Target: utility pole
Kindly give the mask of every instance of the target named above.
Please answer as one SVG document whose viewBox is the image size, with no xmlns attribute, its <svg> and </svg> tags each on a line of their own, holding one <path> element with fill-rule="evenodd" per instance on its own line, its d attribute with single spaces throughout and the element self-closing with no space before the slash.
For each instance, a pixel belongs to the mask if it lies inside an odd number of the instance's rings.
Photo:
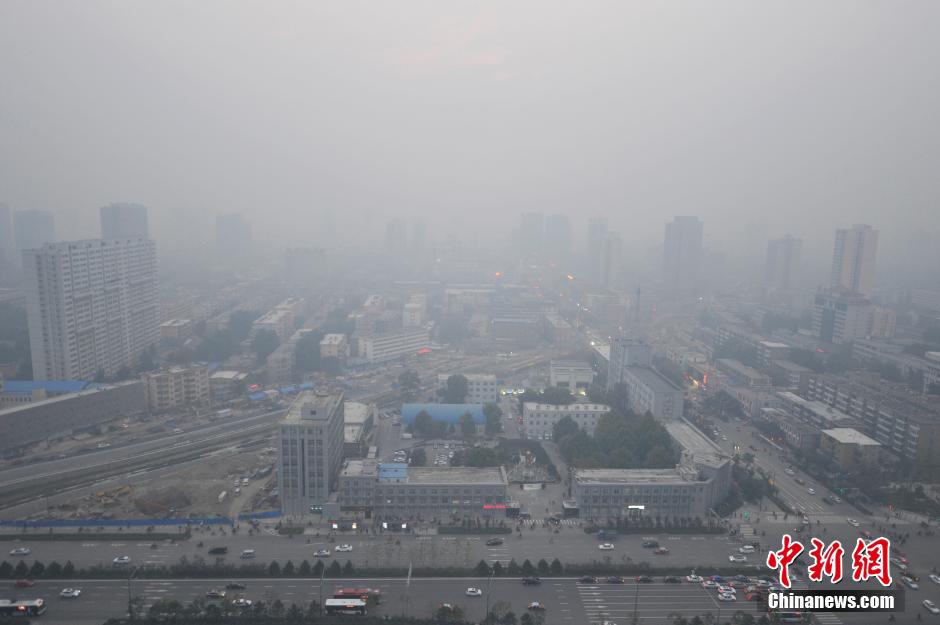
<svg viewBox="0 0 940 625">
<path fill-rule="evenodd" d="M 323 588 L 324 584 L 324 579 L 326 567 L 324 565 L 321 569 L 319 589 L 319 607 L 320 615 L 323 616 L 324 610 Z"/>
<path fill-rule="evenodd" d="M 638 624 L 638 599 L 640 582 L 635 581 L 635 596 L 634 605 L 633 622 Z"/>
<path fill-rule="evenodd" d="M 488 621 L 489 617 L 489 606 L 491 586 L 493 574 L 492 569 L 488 577 L 488 581 L 486 593 L 485 598 L 485 603 L 484 622 Z"/>
<path fill-rule="evenodd" d="M 129 576 L 127 582 L 128 608 L 128 620 L 134 620 L 135 618 L 132 602 L 131 587 L 131 581 L 134 577 L 139 567 L 134 567 Z"/>
</svg>

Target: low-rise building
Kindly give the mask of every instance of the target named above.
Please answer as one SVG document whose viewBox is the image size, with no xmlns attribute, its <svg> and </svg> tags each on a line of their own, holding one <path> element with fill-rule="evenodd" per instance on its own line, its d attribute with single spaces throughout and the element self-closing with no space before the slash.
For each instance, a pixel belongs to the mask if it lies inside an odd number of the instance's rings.
<svg viewBox="0 0 940 625">
<path fill-rule="evenodd" d="M 323 336 L 319 344 L 320 354 L 321 358 L 335 358 L 344 361 L 349 355 L 349 348 L 347 339 L 345 334 L 337 333 L 330 333 Z"/>
<path fill-rule="evenodd" d="M 809 378 L 813 374 L 812 370 L 788 360 L 776 360 L 771 363 L 769 368 L 771 379 L 774 385 L 790 389 L 794 389 L 798 392 L 805 393 Z"/>
<path fill-rule="evenodd" d="M 269 379 L 270 381 L 284 382 L 290 380 L 294 377 L 294 371 L 296 363 L 296 351 L 298 343 L 306 336 L 315 331 L 308 328 L 302 328 L 293 333 L 288 340 L 280 344 L 266 359 L 266 367 Z"/>
<path fill-rule="evenodd" d="M 822 430 L 819 445 L 820 453 L 826 457 L 831 458 L 843 472 L 860 468 L 878 466 L 881 444 L 868 436 L 852 428 L 836 428 L 834 429 Z"/>
<path fill-rule="evenodd" d="M 104 386 L 96 383 L 84 381 L 64 381 L 4 380 L 0 375 L 0 409 L 27 404 L 55 397 L 71 394 Z"/>
<path fill-rule="evenodd" d="M 428 348 L 430 341 L 428 328 L 417 328 L 387 333 L 359 336 L 359 356 L 371 364 L 385 362 L 396 359 L 416 355 L 420 350 Z"/>
<path fill-rule="evenodd" d="M 769 367 L 774 361 L 783 360 L 789 357 L 790 351 L 790 347 L 785 343 L 774 341 L 759 341 L 757 348 L 757 357 L 762 367 Z"/>
<path fill-rule="evenodd" d="M 254 321 L 252 327 L 252 331 L 256 333 L 264 331 L 272 332 L 277 335 L 280 340 L 285 340 L 293 330 L 295 315 L 290 309 L 274 308 L 263 315 Z"/>
<path fill-rule="evenodd" d="M 594 371 L 591 365 L 586 362 L 570 360 L 552 360 L 550 363 L 550 386 L 565 388 L 576 393 L 578 389 L 582 389 L 586 391 L 591 385 L 594 379 Z"/>
<path fill-rule="evenodd" d="M 683 415 L 683 409 L 684 399 L 682 390 L 652 368 L 635 366 L 622 367 L 622 382 L 626 390 L 627 402 L 626 408 L 637 414 L 644 414 L 648 412 L 660 419 L 680 419 Z"/>
<path fill-rule="evenodd" d="M 209 379 L 210 396 L 213 403 L 218 403 L 227 402 L 236 399 L 244 394 L 244 382 L 248 375 L 237 371 L 225 370 L 214 372 Z"/>
<path fill-rule="evenodd" d="M 849 415 L 821 401 L 807 399 L 789 391 L 777 392 L 777 396 L 780 401 L 779 408 L 799 421 L 810 424 L 818 430 L 852 426 L 856 423 Z"/>
<path fill-rule="evenodd" d="M 588 434 L 593 435 L 597 423 L 600 418 L 610 411 L 610 407 L 604 404 L 586 403 L 577 403 L 566 405 L 557 405 L 532 402 L 525 402 L 523 408 L 523 433 L 526 438 L 538 440 L 551 440 L 553 433 L 554 425 L 567 416 L 571 418 L 578 427 L 585 430 Z"/>
<path fill-rule="evenodd" d="M 186 319 L 174 318 L 160 323 L 160 341 L 175 345 L 179 345 L 183 343 L 193 335 L 193 323 L 191 319 Z"/>
<path fill-rule="evenodd" d="M 460 374 L 467 379 L 467 394 L 465 399 L 465 403 L 474 404 L 498 403 L 499 399 L 499 391 L 498 380 L 494 374 L 471 374 Z M 442 386 L 446 385 L 447 379 L 451 376 L 446 374 L 438 374 L 438 381 Z"/>
<path fill-rule="evenodd" d="M 338 497 L 342 510 L 385 519 L 466 517 L 470 518 L 503 516 L 506 510 L 508 483 L 503 467 L 487 468 L 453 467 L 411 467 L 396 463 L 378 463 L 367 460 L 351 460 L 346 462 L 339 476 Z"/>
<path fill-rule="evenodd" d="M 144 373 L 141 377 L 147 396 L 149 410 L 155 413 L 186 408 L 195 408 L 208 406 L 210 402 L 209 370 L 205 365 L 193 364 L 188 366 L 176 366 L 152 372 Z"/>
<path fill-rule="evenodd" d="M 786 443 L 791 447 L 804 451 L 808 451 L 817 448 L 819 443 L 820 429 L 795 417 L 782 409 L 769 407 L 761 411 L 761 417 L 766 421 L 776 426 L 783 433 Z"/>
<path fill-rule="evenodd" d="M 753 388 L 766 388 L 771 386 L 770 378 L 765 374 L 752 367 L 746 365 L 737 360 L 731 359 L 717 359 L 715 362 L 717 368 L 731 378 L 732 382 L 736 384 Z"/>
</svg>

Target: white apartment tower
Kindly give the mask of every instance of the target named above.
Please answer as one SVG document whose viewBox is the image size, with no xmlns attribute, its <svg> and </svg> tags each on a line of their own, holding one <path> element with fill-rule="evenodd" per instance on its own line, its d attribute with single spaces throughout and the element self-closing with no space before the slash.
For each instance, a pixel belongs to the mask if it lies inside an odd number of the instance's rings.
<svg viewBox="0 0 940 625">
<path fill-rule="evenodd" d="M 284 516 L 303 516 L 309 513 L 312 505 L 325 503 L 335 487 L 342 461 L 344 438 L 344 399 L 342 393 L 334 394 L 305 391 L 296 398 L 279 425 L 279 439 L 278 486 Z"/>
<path fill-rule="evenodd" d="M 149 238 L 112 240 L 86 240 L 52 243 L 23 252 L 29 334 L 35 380 L 92 380 L 100 373 L 110 377 L 123 367 L 133 367 L 142 351 L 159 341 L 159 314 L 155 242 Z"/>
<path fill-rule="evenodd" d="M 867 225 L 857 224 L 850 228 L 836 230 L 830 286 L 833 289 L 847 291 L 869 297 L 872 293 L 878 237 L 878 231 Z"/>
</svg>

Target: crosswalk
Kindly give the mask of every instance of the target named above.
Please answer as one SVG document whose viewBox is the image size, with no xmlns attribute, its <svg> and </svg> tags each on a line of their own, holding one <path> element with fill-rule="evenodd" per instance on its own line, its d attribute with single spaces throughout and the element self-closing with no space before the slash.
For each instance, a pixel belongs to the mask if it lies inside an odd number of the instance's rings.
<svg viewBox="0 0 940 625">
<path fill-rule="evenodd" d="M 842 621 L 836 614 L 825 612 L 818 612 L 814 614 L 815 621 L 821 625 L 842 625 Z M 807 581 L 796 575 L 791 575 L 791 582 L 793 590 L 808 590 L 809 588 Z"/>
</svg>

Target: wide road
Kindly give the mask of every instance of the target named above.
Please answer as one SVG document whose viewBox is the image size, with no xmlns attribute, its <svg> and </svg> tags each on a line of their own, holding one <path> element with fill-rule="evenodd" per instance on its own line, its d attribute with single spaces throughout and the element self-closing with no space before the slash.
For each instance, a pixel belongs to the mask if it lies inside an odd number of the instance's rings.
<svg viewBox="0 0 940 625">
<path fill-rule="evenodd" d="M 595 584 L 582 584 L 572 578 L 547 578 L 538 586 L 523 586 L 519 578 L 413 578 L 409 587 L 401 578 L 325 580 L 321 591 L 320 580 L 304 578 L 275 579 L 239 579 L 248 587 L 243 591 L 228 591 L 224 601 L 229 602 L 238 597 L 308 606 L 311 602 L 330 597 L 335 589 L 351 586 L 379 588 L 384 600 L 371 612 L 378 615 L 411 615 L 428 617 L 444 602 L 459 606 L 470 621 L 482 620 L 488 602 L 491 609 L 510 609 L 518 615 L 525 613 L 529 604 L 537 601 L 544 605 L 545 624 L 550 625 L 573 625 L 598 624 L 608 620 L 621 625 L 630 623 L 635 612 L 641 623 L 668 624 L 672 613 L 678 613 L 688 617 L 709 613 L 725 621 L 737 610 L 757 616 L 759 612 L 755 602 L 719 602 L 714 592 L 705 590 L 697 584 L 636 583 L 630 579 L 621 584 L 609 584 L 602 580 Z M 48 611 L 39 622 L 88 625 L 126 613 L 128 592 L 133 596 L 142 598 L 146 607 L 161 599 L 173 599 L 184 603 L 205 597 L 206 591 L 224 587 L 228 579 L 194 580 L 135 580 L 130 581 L 104 580 L 64 580 L 55 584 L 48 582 L 18 593 L 20 597 L 41 597 L 48 602 Z M 886 622 L 885 616 L 874 614 L 818 614 L 818 622 L 824 625 L 860 624 L 865 625 Z M 897 623 L 915 623 L 919 601 L 898 617 Z M 80 599 L 59 599 L 58 592 L 65 587 L 81 588 Z M 468 587 L 481 588 L 489 597 L 468 597 L 464 593 Z"/>
</svg>

